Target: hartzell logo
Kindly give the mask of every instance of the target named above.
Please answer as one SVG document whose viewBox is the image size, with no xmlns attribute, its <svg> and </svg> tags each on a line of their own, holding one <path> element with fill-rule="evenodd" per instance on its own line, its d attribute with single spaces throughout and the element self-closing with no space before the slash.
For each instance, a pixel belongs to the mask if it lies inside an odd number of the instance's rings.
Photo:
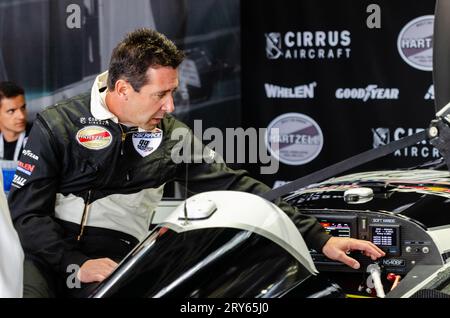
<svg viewBox="0 0 450 318">
<path fill-rule="evenodd" d="M 391 100 L 395 100 L 399 98 L 399 89 L 395 88 L 380 88 L 376 85 L 372 84 L 364 88 L 337 88 L 335 95 L 337 99 L 352 99 L 361 100 L 365 102 L 369 100 L 385 100 L 389 99 Z"/>
<path fill-rule="evenodd" d="M 270 153 L 279 161 L 288 165 L 303 165 L 315 159 L 321 151 L 324 143 L 323 136 L 320 126 L 310 117 L 306 115 L 298 113 L 287 113 L 274 118 L 268 126 L 265 138 L 266 146 Z"/>
<path fill-rule="evenodd" d="M 398 50 L 404 61 L 414 68 L 425 71 L 432 71 L 433 51 L 433 39 L 434 17 L 433 15 L 425 15 L 417 18 L 409 22 L 401 31 L 398 37 L 397 44 Z"/>
<path fill-rule="evenodd" d="M 76 135 L 76 139 L 80 145 L 86 148 L 94 150 L 98 150 L 103 149 L 107 147 L 111 144 L 112 140 L 112 136 L 110 132 L 105 128 L 101 126 L 86 126 L 78 131 Z"/>
<path fill-rule="evenodd" d="M 319 59 L 346 59 L 350 58 L 351 48 L 350 49 L 351 39 L 351 33 L 347 30 L 330 30 L 328 31 L 290 31 L 282 33 L 276 32 L 265 33 L 266 45 L 266 57 L 273 60 L 278 59 L 306 59 L 310 60 Z"/>
</svg>

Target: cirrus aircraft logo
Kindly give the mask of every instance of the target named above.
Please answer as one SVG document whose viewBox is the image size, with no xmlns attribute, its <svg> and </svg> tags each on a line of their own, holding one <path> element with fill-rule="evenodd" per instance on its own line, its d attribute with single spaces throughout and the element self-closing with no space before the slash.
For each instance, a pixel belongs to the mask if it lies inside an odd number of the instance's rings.
<svg viewBox="0 0 450 318">
<path fill-rule="evenodd" d="M 311 161 L 317 157 L 321 151 L 323 146 L 323 135 L 320 126 L 310 117 L 306 115 L 298 113 L 287 113 L 277 117 L 269 123 L 265 138 L 266 147 L 277 160 L 288 165 L 302 165 Z"/>
<path fill-rule="evenodd" d="M 417 69 L 425 71 L 432 71 L 433 42 L 432 37 L 433 37 L 434 17 L 433 15 L 427 15 L 416 18 L 405 25 L 398 36 L 397 45 L 400 55 L 406 63 Z"/>
<path fill-rule="evenodd" d="M 282 59 L 290 60 L 291 59 L 302 60 L 307 59 L 311 60 L 318 59 L 331 59 L 350 58 L 351 48 L 350 49 L 351 39 L 351 33 L 347 30 L 330 30 L 328 31 L 288 31 L 283 33 L 277 32 L 273 32 L 265 33 L 266 45 L 266 57 L 271 60 Z"/>
<path fill-rule="evenodd" d="M 425 130 L 424 128 L 411 128 L 399 127 L 393 128 L 381 127 L 371 128 L 373 135 L 373 148 L 377 148 L 387 144 L 392 141 L 396 141 L 406 137 Z M 417 158 L 431 159 L 439 158 L 440 154 L 438 150 L 431 145 L 428 140 L 424 140 L 412 146 L 401 149 L 395 151 L 393 155 L 394 157 Z"/>
</svg>

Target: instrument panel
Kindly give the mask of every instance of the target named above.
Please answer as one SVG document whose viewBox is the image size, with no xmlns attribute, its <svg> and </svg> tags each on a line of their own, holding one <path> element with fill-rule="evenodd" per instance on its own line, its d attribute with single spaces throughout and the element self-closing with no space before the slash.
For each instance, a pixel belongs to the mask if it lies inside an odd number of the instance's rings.
<svg viewBox="0 0 450 318">
<path fill-rule="evenodd" d="M 379 264 L 387 271 L 398 274 L 406 274 L 416 265 L 440 265 L 445 264 L 438 248 L 424 226 L 417 222 L 401 215 L 388 212 L 357 211 L 320 209 L 314 210 L 308 209 L 301 212 L 315 217 L 329 234 L 334 236 L 355 238 L 371 241 L 385 252 L 386 256 L 379 260 Z M 343 271 L 354 272 L 354 270 L 341 263 L 328 259 L 318 251 L 310 250 L 314 262 L 319 271 Z M 373 261 L 359 252 L 350 252 L 350 256 L 361 262 L 361 272 Z"/>
</svg>

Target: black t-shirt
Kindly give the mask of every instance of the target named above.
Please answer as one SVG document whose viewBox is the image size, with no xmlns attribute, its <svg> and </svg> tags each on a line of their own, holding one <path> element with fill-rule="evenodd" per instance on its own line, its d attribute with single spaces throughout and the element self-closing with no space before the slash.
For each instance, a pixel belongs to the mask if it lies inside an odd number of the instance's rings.
<svg viewBox="0 0 450 318">
<path fill-rule="evenodd" d="M 13 160 L 14 158 L 14 154 L 16 146 L 18 140 L 16 140 L 12 142 L 8 142 L 2 137 L 3 138 L 4 148 L 4 155 L 2 159 L 7 160 Z"/>
<path fill-rule="evenodd" d="M 3 152 L 3 158 L 0 158 L 0 159 L 7 160 L 14 160 L 14 154 L 16 146 L 18 140 L 10 142 L 7 142 L 4 138 L 5 137 L 0 137 L 3 138 L 3 142 L 4 147 Z M 31 124 L 28 124 L 27 123 L 25 136 L 27 137 L 31 129 Z M 19 154 L 19 156 L 20 158 L 20 154 L 23 148 L 23 145 L 22 144 Z"/>
</svg>

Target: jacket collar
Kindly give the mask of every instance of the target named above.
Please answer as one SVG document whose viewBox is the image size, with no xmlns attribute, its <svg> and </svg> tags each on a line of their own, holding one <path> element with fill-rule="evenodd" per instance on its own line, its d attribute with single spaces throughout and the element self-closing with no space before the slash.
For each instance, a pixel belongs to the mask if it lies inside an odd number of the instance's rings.
<svg viewBox="0 0 450 318">
<path fill-rule="evenodd" d="M 103 120 L 107 120 L 109 119 L 116 123 L 119 123 L 117 116 L 110 112 L 106 104 L 105 100 L 107 88 L 108 71 L 106 71 L 97 76 L 92 87 L 91 92 L 91 96 L 90 109 L 92 114 L 96 119 Z"/>
</svg>

